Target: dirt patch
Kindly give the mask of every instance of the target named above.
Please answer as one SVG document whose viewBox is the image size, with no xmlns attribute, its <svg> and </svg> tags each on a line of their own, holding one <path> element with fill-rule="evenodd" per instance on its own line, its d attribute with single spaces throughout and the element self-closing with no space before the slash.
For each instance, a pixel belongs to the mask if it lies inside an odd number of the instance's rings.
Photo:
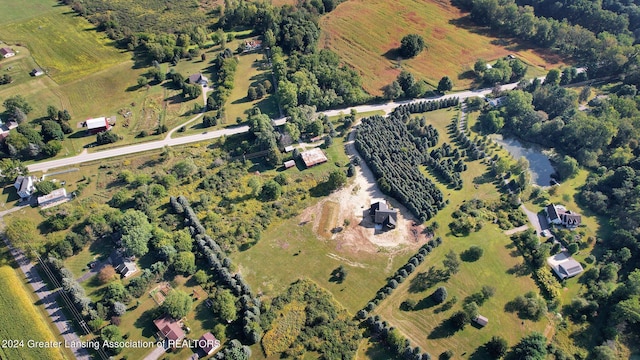
<svg viewBox="0 0 640 360">
<path fill-rule="evenodd" d="M 312 207 L 306 209 L 300 216 L 300 223 L 312 222 L 315 233 L 321 238 L 335 242 L 336 250 L 341 252 L 352 253 L 377 253 L 383 251 L 391 253 L 409 248 L 416 248 L 428 240 L 423 231 L 423 226 L 415 224 L 413 216 L 408 210 L 394 199 L 383 194 L 375 181 L 374 175 L 362 160 L 356 170 L 352 183 L 342 189 L 331 194 L 325 199 Z M 377 229 L 368 213 L 371 204 L 379 200 L 388 202 L 391 207 L 398 210 L 397 225 L 394 230 L 382 231 Z M 352 136 L 345 146 L 347 153 L 351 158 L 358 156 L 354 146 Z"/>
<path fill-rule="evenodd" d="M 336 223 L 338 215 L 340 208 L 340 204 L 332 201 L 325 201 L 322 206 L 321 215 L 319 219 L 317 233 L 321 236 L 325 238 L 331 238 L 332 234 L 338 230 L 338 224 Z"/>
</svg>

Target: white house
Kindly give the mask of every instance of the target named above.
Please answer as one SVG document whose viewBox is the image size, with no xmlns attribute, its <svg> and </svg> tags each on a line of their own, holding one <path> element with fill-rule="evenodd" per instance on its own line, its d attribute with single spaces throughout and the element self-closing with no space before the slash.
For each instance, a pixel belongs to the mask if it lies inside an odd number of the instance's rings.
<svg viewBox="0 0 640 360">
<path fill-rule="evenodd" d="M 36 178 L 32 176 L 18 176 L 15 181 L 14 186 L 17 190 L 18 194 L 22 199 L 30 197 L 36 190 L 35 187 L 35 182 Z"/>
<path fill-rule="evenodd" d="M 564 226 L 568 228 L 575 228 L 581 225 L 581 215 L 571 211 L 568 211 L 565 207 L 561 205 L 550 204 L 545 207 L 545 211 L 547 215 L 547 221 L 551 224 L 560 225 Z"/>
<path fill-rule="evenodd" d="M 584 270 L 580 263 L 572 258 L 567 252 L 562 252 L 548 258 L 547 259 L 547 264 L 552 268 L 559 278 L 563 279 L 575 276 L 583 272 Z"/>
</svg>

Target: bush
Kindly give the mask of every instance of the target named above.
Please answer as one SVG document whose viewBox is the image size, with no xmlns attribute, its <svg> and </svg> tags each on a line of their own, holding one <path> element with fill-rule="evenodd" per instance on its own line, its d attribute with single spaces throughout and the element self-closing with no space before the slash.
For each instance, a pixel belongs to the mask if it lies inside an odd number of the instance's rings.
<svg viewBox="0 0 640 360">
<path fill-rule="evenodd" d="M 443 303 L 446 299 L 448 295 L 446 288 L 444 286 L 440 286 L 442 287 L 437 288 L 435 292 L 431 295 L 433 300 L 438 304 L 439 304 Z"/>
<path fill-rule="evenodd" d="M 399 51 L 402 56 L 406 58 L 411 58 L 416 56 L 425 48 L 425 43 L 423 37 L 417 34 L 410 34 L 403 37 L 401 41 L 401 45 Z"/>
<path fill-rule="evenodd" d="M 483 249 L 478 246 L 471 246 L 470 248 L 465 251 L 461 254 L 461 259 L 465 261 L 471 262 L 479 260 L 480 258 L 483 254 Z"/>
<path fill-rule="evenodd" d="M 99 280 L 101 284 L 106 284 L 116 279 L 116 272 L 112 265 L 107 265 L 103 267 L 103 269 L 99 272 L 98 276 L 98 280 Z"/>
</svg>

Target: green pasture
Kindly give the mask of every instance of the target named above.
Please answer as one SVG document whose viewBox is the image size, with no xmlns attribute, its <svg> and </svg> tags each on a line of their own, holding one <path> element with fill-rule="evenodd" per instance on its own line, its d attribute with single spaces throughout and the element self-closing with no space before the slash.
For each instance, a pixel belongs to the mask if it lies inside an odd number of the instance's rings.
<svg viewBox="0 0 640 360">
<path fill-rule="evenodd" d="M 56 8 L 61 6 L 56 1 L 52 0 L 30 0 L 26 1 L 6 0 L 0 0 L 0 9 L 3 9 L 0 13 L 0 26 L 21 21 L 44 14 L 56 10 Z"/>
</svg>

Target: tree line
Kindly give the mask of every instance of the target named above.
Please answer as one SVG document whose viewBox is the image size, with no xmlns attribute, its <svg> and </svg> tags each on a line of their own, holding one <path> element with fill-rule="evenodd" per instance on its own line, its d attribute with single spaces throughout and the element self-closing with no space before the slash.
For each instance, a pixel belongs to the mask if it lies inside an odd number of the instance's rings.
<svg viewBox="0 0 640 360">
<path fill-rule="evenodd" d="M 418 166 L 422 164 L 426 152 L 428 140 L 424 138 L 416 139 L 409 132 L 404 124 L 406 117 L 399 118 L 393 114 L 386 118 L 375 116 L 363 119 L 361 124 L 356 131 L 355 144 L 357 150 L 367 163 L 376 177 L 382 191 L 394 197 L 402 203 L 418 218 L 421 223 L 431 218 L 441 209 L 445 206 L 444 196 L 431 180 L 427 178 L 419 171 Z"/>
<path fill-rule="evenodd" d="M 601 4 L 587 1 L 573 2 L 529 1 L 525 0 L 517 2 L 513 0 L 502 1 L 494 0 L 456 0 L 455 4 L 470 12 L 469 18 L 479 25 L 487 26 L 505 35 L 515 37 L 555 51 L 564 56 L 573 58 L 587 66 L 590 78 L 620 74 L 632 75 L 636 85 L 640 79 L 640 71 L 637 66 L 639 61 L 635 54 L 640 45 L 634 44 L 634 37 L 629 29 L 628 16 L 624 11 L 637 12 L 637 7 L 617 7 L 619 14 L 611 11 L 602 9 Z M 543 10 L 560 6 L 561 11 Z M 540 16 L 546 14 L 563 19 Z M 568 17 L 575 21 L 565 21 Z M 519 3 L 528 6 L 518 6 Z M 534 4 L 535 8 L 527 5 Z"/>
</svg>

